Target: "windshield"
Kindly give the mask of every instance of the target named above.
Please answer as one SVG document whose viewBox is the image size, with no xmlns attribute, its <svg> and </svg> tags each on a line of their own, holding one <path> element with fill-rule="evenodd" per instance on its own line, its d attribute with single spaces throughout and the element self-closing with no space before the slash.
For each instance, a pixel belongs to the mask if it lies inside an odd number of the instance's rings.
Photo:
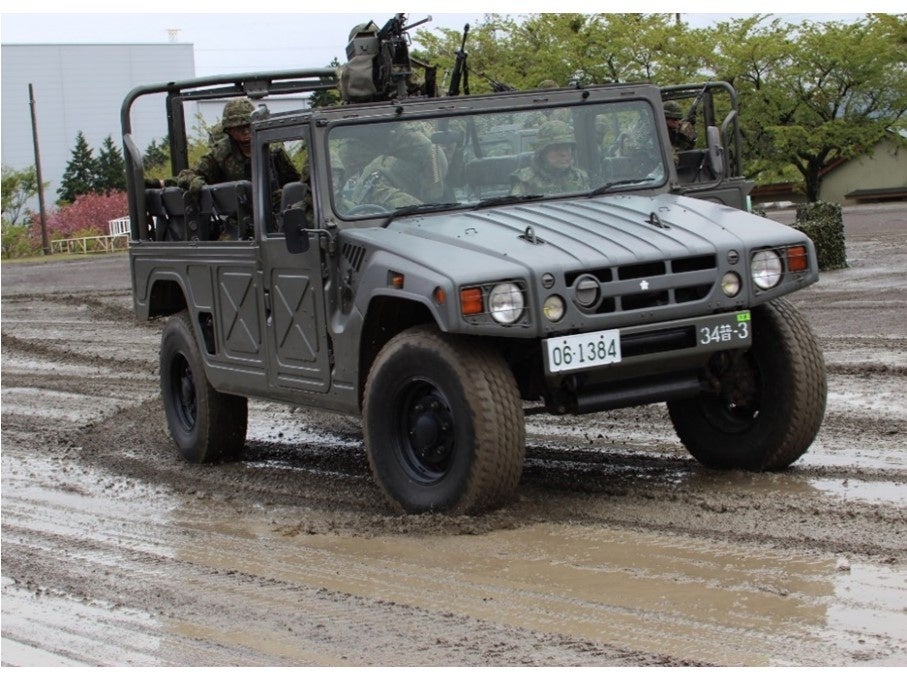
<svg viewBox="0 0 907 680">
<path fill-rule="evenodd" d="M 563 196 L 635 189 L 663 184 L 667 176 L 652 109 L 645 100 L 493 113 L 478 113 L 413 120 L 334 125 L 329 134 L 333 202 L 336 213 L 345 218 L 369 217 L 495 204 Z"/>
</svg>

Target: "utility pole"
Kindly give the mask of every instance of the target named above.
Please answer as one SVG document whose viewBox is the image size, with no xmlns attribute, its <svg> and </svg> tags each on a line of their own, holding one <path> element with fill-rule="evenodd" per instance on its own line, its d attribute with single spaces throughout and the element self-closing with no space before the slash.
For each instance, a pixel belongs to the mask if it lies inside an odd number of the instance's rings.
<svg viewBox="0 0 907 680">
<path fill-rule="evenodd" d="M 33 85 L 29 82 L 29 99 L 33 137 L 36 175 L 39 203 L 39 211 L 42 241 L 42 248 L 45 255 L 50 255 L 50 248 L 46 226 L 46 215 L 44 199 L 44 188 L 42 177 L 39 147 L 36 117 L 36 112 Z"/>
</svg>

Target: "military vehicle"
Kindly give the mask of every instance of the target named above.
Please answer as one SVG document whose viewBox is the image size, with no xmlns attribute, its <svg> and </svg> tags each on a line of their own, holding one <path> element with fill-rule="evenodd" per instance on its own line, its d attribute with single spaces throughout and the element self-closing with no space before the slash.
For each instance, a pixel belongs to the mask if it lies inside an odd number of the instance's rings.
<svg viewBox="0 0 907 680">
<path fill-rule="evenodd" d="M 160 347 L 160 381 L 167 424 L 177 447 L 188 462 L 210 463 L 237 458 L 245 442 L 249 396 L 362 416 L 366 454 L 376 482 L 393 508 L 405 512 L 477 513 L 505 504 L 519 483 L 525 450 L 524 418 L 539 413 L 579 415 L 663 401 L 684 447 L 704 466 L 758 471 L 785 469 L 807 451 L 822 422 L 827 392 L 823 359 L 809 326 L 785 296 L 818 280 L 815 247 L 803 233 L 746 211 L 750 183 L 741 176 L 735 93 L 729 84 L 716 82 L 669 88 L 624 84 L 439 97 L 413 97 L 271 113 L 273 101 L 291 92 L 318 93 L 338 86 L 334 70 L 319 69 L 193 79 L 135 88 L 124 100 L 122 118 L 131 224 L 130 260 L 135 311 L 141 320 L 167 316 Z M 186 126 L 199 100 L 253 99 L 251 178 L 203 188 L 199 212 L 188 211 L 179 187 L 149 188 L 133 123 L 137 101 L 164 100 L 174 175 L 189 165 Z M 573 162 L 587 186 L 514 195 L 508 190 L 511 174 L 542 160 L 540 130 L 553 119 L 573 134 Z M 696 104 L 699 144 L 676 163 L 663 113 L 664 99 Z M 280 146 L 304 169 L 307 180 L 276 187 L 268 158 Z"/>
</svg>

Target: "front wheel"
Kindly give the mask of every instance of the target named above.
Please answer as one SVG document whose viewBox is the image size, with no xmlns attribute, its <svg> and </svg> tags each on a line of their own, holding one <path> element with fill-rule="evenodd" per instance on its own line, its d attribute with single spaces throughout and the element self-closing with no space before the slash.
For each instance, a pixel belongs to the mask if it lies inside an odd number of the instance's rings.
<svg viewBox="0 0 907 680">
<path fill-rule="evenodd" d="M 244 445 L 247 427 L 247 398 L 217 392 L 208 382 L 189 314 L 185 311 L 170 318 L 162 332 L 160 355 L 160 372 L 161 390 L 166 418 L 171 435 L 182 455 L 187 461 L 197 463 L 212 463 L 236 457 Z"/>
<path fill-rule="evenodd" d="M 434 328 L 422 327 L 404 331 L 390 341 L 378 355 L 367 380 L 363 410 L 366 449 L 373 475 L 390 503 L 398 510 L 414 513 L 433 511 L 471 513 L 496 508 L 509 498 L 519 482 L 525 450 L 522 406 L 515 380 L 501 356 L 484 345 L 461 338 L 445 336 Z"/>
<path fill-rule="evenodd" d="M 756 471 L 784 469 L 798 459 L 812 443 L 823 420 L 827 391 L 824 361 L 810 327 L 795 307 L 785 300 L 777 299 L 752 310 L 753 345 L 744 354 L 722 353 L 713 357 L 709 367 L 709 381 L 715 389 L 694 398 L 668 402 L 669 413 L 676 432 L 691 454 L 704 465 L 715 468 L 736 468 Z"/>
</svg>

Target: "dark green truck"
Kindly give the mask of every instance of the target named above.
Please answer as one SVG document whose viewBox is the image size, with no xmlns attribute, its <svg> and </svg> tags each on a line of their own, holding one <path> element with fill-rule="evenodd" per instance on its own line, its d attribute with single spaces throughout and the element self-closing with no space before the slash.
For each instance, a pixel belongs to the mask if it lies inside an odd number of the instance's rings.
<svg viewBox="0 0 907 680">
<path fill-rule="evenodd" d="M 245 443 L 248 396 L 362 415 L 365 447 L 376 482 L 394 507 L 404 511 L 479 512 L 505 503 L 518 484 L 524 456 L 524 417 L 527 413 L 580 414 L 665 401 L 677 434 L 694 458 L 709 467 L 780 471 L 798 459 L 812 443 L 823 417 L 827 392 L 823 359 L 809 326 L 784 296 L 818 280 L 815 246 L 803 233 L 746 211 L 750 183 L 741 177 L 735 92 L 725 82 L 660 89 L 650 85 L 612 85 L 392 101 L 269 113 L 267 104 L 284 93 L 335 87 L 335 72 L 325 69 L 200 79 L 136 88 L 121 109 L 132 228 L 130 255 L 135 310 L 139 318 L 169 317 L 160 342 L 160 378 L 166 417 L 173 438 L 186 460 L 204 463 L 236 458 Z M 195 101 L 248 95 L 255 103 L 251 179 L 204 188 L 198 215 L 188 210 L 178 187 L 149 189 L 132 125 L 136 101 L 165 100 L 174 175 L 189 164 L 185 129 Z M 534 163 L 534 140 L 546 119 L 564 121 L 575 137 L 574 160 L 589 182 L 582 191 L 511 195 L 511 174 Z M 428 190 L 407 203 L 363 200 L 367 182 L 395 180 L 360 168 L 379 157 L 406 164 Z M 662 102 L 698 103 L 699 148 L 674 154 L 669 140 Z M 307 181 L 275 186 L 269 151 L 280 146 L 306 171 Z M 399 140 L 414 132 L 427 141 L 403 154 Z"/>
</svg>

